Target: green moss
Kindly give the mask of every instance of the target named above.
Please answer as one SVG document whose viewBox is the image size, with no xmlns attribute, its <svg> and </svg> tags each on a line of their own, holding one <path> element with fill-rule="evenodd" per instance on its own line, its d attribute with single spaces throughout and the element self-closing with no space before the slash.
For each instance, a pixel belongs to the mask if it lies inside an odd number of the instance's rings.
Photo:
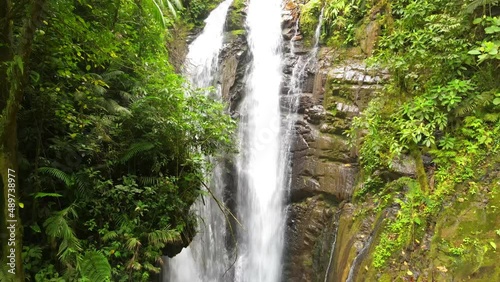
<svg viewBox="0 0 500 282">
<path fill-rule="evenodd" d="M 227 21 L 226 22 L 226 27 L 227 31 L 237 31 L 244 30 L 244 24 L 245 20 L 243 10 L 244 9 L 246 5 L 246 1 L 244 0 L 235 0 L 231 5 L 229 8 Z"/>
<path fill-rule="evenodd" d="M 315 30 L 319 22 L 319 18 L 321 10 L 321 0 L 311 0 L 305 4 L 301 7 L 301 11 L 299 23 L 299 27 L 305 44 L 307 45 L 311 45 L 314 37 Z"/>
<path fill-rule="evenodd" d="M 231 34 L 235 36 L 242 35 L 246 34 L 246 30 L 242 29 L 237 29 L 239 30 L 233 30 L 232 29 Z"/>
</svg>

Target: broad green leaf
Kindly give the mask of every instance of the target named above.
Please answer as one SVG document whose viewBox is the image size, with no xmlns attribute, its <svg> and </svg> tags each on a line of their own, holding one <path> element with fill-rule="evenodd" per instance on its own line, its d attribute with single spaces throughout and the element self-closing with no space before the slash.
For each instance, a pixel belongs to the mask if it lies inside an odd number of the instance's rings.
<svg viewBox="0 0 500 282">
<path fill-rule="evenodd" d="M 489 243 L 493 248 L 494 249 L 496 250 L 497 248 L 496 244 L 492 241 L 489 242 Z"/>
<path fill-rule="evenodd" d="M 475 55 L 480 55 L 481 53 L 478 49 L 474 49 L 470 51 L 469 50 L 468 54 Z"/>
<path fill-rule="evenodd" d="M 495 33 L 500 32 L 500 27 L 498 26 L 490 26 L 486 28 L 485 29 L 485 33 L 487 34 L 491 34 Z"/>
</svg>

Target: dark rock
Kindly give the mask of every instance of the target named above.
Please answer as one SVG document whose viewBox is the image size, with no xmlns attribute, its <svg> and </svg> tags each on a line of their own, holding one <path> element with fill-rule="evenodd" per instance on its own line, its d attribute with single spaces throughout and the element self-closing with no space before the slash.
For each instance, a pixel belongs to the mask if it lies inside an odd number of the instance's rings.
<svg viewBox="0 0 500 282">
<path fill-rule="evenodd" d="M 313 105 L 313 103 L 312 94 L 306 93 L 304 93 L 299 95 L 299 101 L 297 111 L 297 113 L 302 114 L 304 114 L 306 110 L 312 107 Z"/>
<path fill-rule="evenodd" d="M 305 115 L 306 119 L 309 123 L 317 125 L 327 116 L 328 112 L 324 109 L 322 105 L 314 105 L 314 106 L 305 110 Z"/>
</svg>

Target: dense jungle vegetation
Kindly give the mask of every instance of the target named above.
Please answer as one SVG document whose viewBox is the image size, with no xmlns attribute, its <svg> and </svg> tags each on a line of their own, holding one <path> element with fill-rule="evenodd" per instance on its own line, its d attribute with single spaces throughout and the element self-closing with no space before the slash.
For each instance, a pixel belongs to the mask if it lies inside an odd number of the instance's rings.
<svg viewBox="0 0 500 282">
<path fill-rule="evenodd" d="M 500 156 L 500 0 L 434 0 L 430 1 L 410 0 L 311 0 L 304 5 L 301 25 L 306 36 L 312 36 L 320 11 L 324 8 L 324 22 L 322 28 L 322 40 L 325 45 L 340 49 L 355 49 L 360 43 L 361 37 L 372 32 L 377 39 L 373 53 L 366 54 L 369 65 L 388 69 L 392 77 L 382 92 L 370 101 L 369 106 L 356 118 L 347 134 L 357 147 L 364 183 L 356 193 L 358 201 L 374 201 L 377 214 L 394 204 L 399 209 L 396 216 L 388 220 L 374 250 L 371 266 L 381 273 L 388 273 L 387 267 L 405 262 L 404 271 L 399 281 L 407 281 L 413 274 L 409 269 L 413 263 L 424 269 L 434 262 L 438 263 L 441 272 L 453 271 L 457 281 L 468 281 L 474 275 L 488 279 L 500 278 L 500 270 L 494 267 L 500 235 L 500 223 L 498 219 L 500 184 L 495 176 Z M 426 233 L 434 228 L 438 217 L 451 216 L 446 209 L 457 213 L 455 227 L 449 227 L 455 234 L 434 234 L 430 255 L 418 250 L 428 248 L 422 244 Z M 409 159 L 416 165 L 416 177 L 395 179 L 386 173 L 400 160 Z M 472 209 L 484 208 L 484 218 L 478 217 L 467 225 L 463 224 L 465 213 L 458 207 L 468 201 L 479 201 L 482 205 L 470 205 Z M 390 281 L 390 275 L 382 275 L 379 281 Z M 446 229 L 441 225 L 437 230 Z M 406 251 L 415 255 L 405 255 Z"/>
<path fill-rule="evenodd" d="M 186 243 L 195 231 L 195 219 L 188 210 L 200 192 L 207 166 L 205 157 L 232 150 L 234 123 L 224 112 L 224 106 L 190 87 L 178 73 L 186 31 L 200 27 L 209 12 L 219 0 L 0 0 L 0 171 L 2 182 L 0 229 L 1 253 L 0 281 L 147 281 L 160 271 L 159 256 Z M 500 184 L 490 173 L 498 169 L 500 142 L 500 0 L 309 0 L 301 8 L 300 28 L 305 37 L 311 37 L 323 8 L 322 45 L 340 49 L 356 48 L 368 27 L 378 32 L 375 49 L 368 56 L 369 64 L 389 69 L 392 78 L 354 122 L 348 134 L 357 149 L 363 173 L 363 185 L 356 192 L 355 201 L 375 200 L 377 213 L 396 203 L 399 212 L 386 223 L 374 251 L 370 271 L 384 272 L 408 250 L 418 251 L 427 231 L 433 228 L 437 217 L 452 209 L 449 202 L 459 205 L 480 196 L 488 216 L 485 225 L 464 228 L 459 239 L 435 242 L 448 258 L 440 257 L 442 271 L 463 272 L 465 277 L 488 263 L 495 265 L 500 234 L 499 210 Z M 416 166 L 416 176 L 394 179 L 382 172 L 390 171 L 396 160 L 410 158 Z M 7 230 L 11 218 L 16 218 L 15 241 L 16 275 L 8 273 L 7 255 L 11 254 Z M 407 261 L 426 267 L 429 263 L 427 258 L 417 256 Z M 486 277 L 500 277 L 498 267 L 484 270 Z M 9 195 L 15 182 L 15 202 Z"/>
<path fill-rule="evenodd" d="M 224 112 L 224 105 L 209 98 L 198 90 L 190 87 L 169 62 L 182 61 L 166 48 L 185 41 L 185 31 L 202 25 L 203 20 L 218 1 L 194 0 L 126 0 L 108 1 L 86 0 L 1 0 L 0 5 L 0 85 L 1 91 L 0 166 L 2 182 L 0 234 L 2 244 L 0 281 L 141 281 L 146 281 L 160 270 L 160 255 L 168 253 L 168 247 L 181 246 L 194 235 L 195 219 L 188 210 L 199 194 L 207 164 L 204 158 L 232 149 L 232 134 L 235 124 Z M 7 243 L 12 234 L 6 233 L 7 219 L 16 219 L 15 238 L 15 276 L 9 271 L 8 258 L 14 245 Z"/>
</svg>

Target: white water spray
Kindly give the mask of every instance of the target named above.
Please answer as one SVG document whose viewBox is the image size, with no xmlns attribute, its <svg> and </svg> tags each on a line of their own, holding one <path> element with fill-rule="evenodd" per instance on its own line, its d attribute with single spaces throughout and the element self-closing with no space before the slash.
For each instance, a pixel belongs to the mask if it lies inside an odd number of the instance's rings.
<svg viewBox="0 0 500 282">
<path fill-rule="evenodd" d="M 238 182 L 238 213 L 245 228 L 240 233 L 240 255 L 238 259 L 235 280 L 242 282 L 276 282 L 281 280 L 281 261 L 283 246 L 283 234 L 285 217 L 283 202 L 283 183 L 280 168 L 280 143 L 280 122 L 279 97 L 281 78 L 281 30 L 280 26 L 281 16 L 281 0 L 250 0 L 247 13 L 248 41 L 253 58 L 249 75 L 246 82 L 247 88 L 246 97 L 241 109 L 242 117 L 240 124 L 240 139 L 242 144 L 237 162 L 239 171 Z"/>
</svg>

